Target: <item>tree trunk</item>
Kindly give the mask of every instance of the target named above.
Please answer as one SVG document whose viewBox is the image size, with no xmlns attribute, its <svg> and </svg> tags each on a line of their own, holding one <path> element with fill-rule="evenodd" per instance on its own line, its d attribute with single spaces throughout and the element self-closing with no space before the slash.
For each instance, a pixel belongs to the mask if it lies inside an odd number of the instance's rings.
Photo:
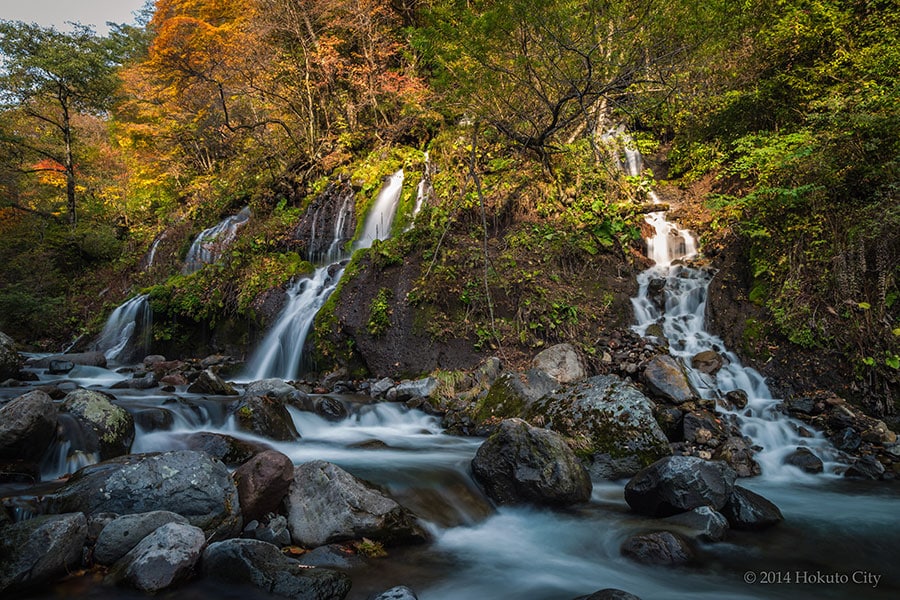
<svg viewBox="0 0 900 600">
<path fill-rule="evenodd" d="M 65 145 L 65 162 L 67 213 L 67 222 L 72 228 L 77 224 L 76 205 L 76 190 L 75 171 L 72 147 L 72 134 L 69 113 L 69 108 L 66 95 L 61 95 L 60 102 L 63 113 L 63 133 Z"/>
</svg>

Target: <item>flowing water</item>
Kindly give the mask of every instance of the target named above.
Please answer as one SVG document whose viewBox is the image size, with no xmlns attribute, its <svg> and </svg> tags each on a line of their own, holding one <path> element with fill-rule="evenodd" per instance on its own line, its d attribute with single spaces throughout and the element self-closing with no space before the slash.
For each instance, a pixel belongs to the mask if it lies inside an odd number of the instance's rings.
<svg viewBox="0 0 900 600">
<path fill-rule="evenodd" d="M 245 207 L 238 213 L 226 218 L 216 225 L 201 232 L 195 239 L 187 253 L 182 271 L 183 274 L 190 274 L 196 272 L 206 264 L 215 263 L 221 256 L 225 249 L 236 237 L 238 229 L 248 221 L 250 217 L 249 207 Z"/>
<path fill-rule="evenodd" d="M 95 350 L 102 351 L 108 361 L 115 363 L 129 363 L 141 358 L 145 355 L 150 346 L 152 314 L 147 295 L 138 295 L 125 302 L 114 310 L 110 315 L 104 327 L 93 346 Z"/>
</svg>

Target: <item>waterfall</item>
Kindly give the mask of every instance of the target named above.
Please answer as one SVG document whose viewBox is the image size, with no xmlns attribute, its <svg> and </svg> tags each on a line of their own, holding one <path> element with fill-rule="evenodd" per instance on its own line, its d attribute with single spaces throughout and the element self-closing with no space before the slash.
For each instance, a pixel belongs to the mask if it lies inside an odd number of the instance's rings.
<svg viewBox="0 0 900 600">
<path fill-rule="evenodd" d="M 196 272 L 205 264 L 212 264 L 220 258 L 225 248 L 235 239 L 238 229 L 248 221 L 250 217 L 249 207 L 244 207 L 240 212 L 225 219 L 216 225 L 201 232 L 193 242 L 186 256 L 182 274 L 190 274 Z"/>
<path fill-rule="evenodd" d="M 426 151 L 424 154 L 424 169 L 422 177 L 417 186 L 417 191 L 416 200 L 413 211 L 410 217 L 410 222 L 406 229 L 407 232 L 412 229 L 414 225 L 416 217 L 421 210 L 427 197 L 433 194 L 432 182 L 431 181 L 433 167 L 430 161 L 429 153 Z"/>
<path fill-rule="evenodd" d="M 632 299 L 636 320 L 635 331 L 644 337 L 652 324 L 660 325 L 669 345 L 669 353 L 682 362 L 692 384 L 705 399 L 719 399 L 732 390 L 743 390 L 749 396 L 746 409 L 729 410 L 717 405 L 718 412 L 735 414 L 741 426 L 742 433 L 752 439 L 754 444 L 762 448 L 755 457 L 766 478 L 797 478 L 800 470 L 784 465 L 784 458 L 799 447 L 806 447 L 822 459 L 827 470 L 835 467 L 836 451 L 820 433 L 803 438 L 800 432 L 808 429 L 800 422 L 779 411 L 780 400 L 773 398 L 763 376 L 752 368 L 743 366 L 736 354 L 727 350 L 722 340 L 705 330 L 705 315 L 708 287 L 714 275 L 709 270 L 684 264 L 696 255 L 696 241 L 690 232 L 666 220 L 665 213 L 661 211 L 648 214 L 645 219 L 653 227 L 654 235 L 646 240 L 649 256 L 656 264 L 638 276 L 639 289 L 637 297 Z M 709 349 L 724 357 L 725 365 L 714 375 L 708 375 L 692 368 L 690 359 L 699 353 Z M 639 175 L 643 164 L 637 150 L 627 150 L 626 163 L 630 174 Z M 664 302 L 651 298 L 650 288 L 664 289 Z M 651 202 L 660 203 L 655 193 L 650 192 Z"/>
<path fill-rule="evenodd" d="M 142 270 L 146 271 L 152 268 L 154 263 L 159 244 L 166 238 L 165 231 L 154 239 L 143 262 Z"/>
<path fill-rule="evenodd" d="M 103 352 L 108 361 L 124 363 L 143 356 L 136 356 L 149 350 L 152 319 L 152 314 L 147 295 L 140 295 L 132 298 L 115 309 L 109 317 L 101 333 L 94 344 L 95 349 Z"/>
<path fill-rule="evenodd" d="M 311 277 L 300 279 L 287 290 L 288 299 L 278 318 L 248 361 L 242 379 L 250 381 L 274 377 L 289 380 L 297 379 L 306 338 L 316 315 L 336 287 L 344 271 L 342 263 L 350 257 L 343 250 L 343 230 L 352 207 L 346 198 L 335 221 L 334 238 L 326 256 L 330 264 L 319 266 Z M 368 213 L 359 238 L 353 246 L 354 250 L 370 247 L 375 240 L 388 239 L 402 189 L 403 171 L 399 170 L 388 178 Z"/>
<path fill-rule="evenodd" d="M 332 234 L 332 241 L 327 251 L 325 258 L 327 263 L 333 263 L 338 262 L 343 259 L 344 252 L 343 247 L 350 237 L 345 230 L 352 217 L 352 212 L 354 208 L 353 196 L 350 194 L 346 194 L 336 217 Z"/>
</svg>

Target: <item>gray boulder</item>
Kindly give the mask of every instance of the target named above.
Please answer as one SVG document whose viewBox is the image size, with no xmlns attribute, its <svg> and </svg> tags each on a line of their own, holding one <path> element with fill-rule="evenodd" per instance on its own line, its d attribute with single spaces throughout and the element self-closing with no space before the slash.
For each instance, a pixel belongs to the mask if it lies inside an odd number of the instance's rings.
<svg viewBox="0 0 900 600">
<path fill-rule="evenodd" d="M 713 459 L 723 461 L 733 468 L 739 477 L 751 477 L 761 475 L 761 468 L 754 457 L 755 452 L 749 442 L 741 437 L 733 436 L 726 439 L 715 451 L 713 455 Z"/>
<path fill-rule="evenodd" d="M 720 461 L 707 461 L 696 457 L 674 456 L 659 460 L 635 475 L 625 487 L 625 500 L 636 513 L 652 516 L 668 516 L 691 510 L 700 506 L 709 506 L 721 511 L 732 495 L 736 474 L 732 468 Z"/>
<path fill-rule="evenodd" d="M 0 459 L 21 459 L 31 461 L 39 460 L 56 436 L 58 409 L 51 397 L 42 391 L 35 390 L 18 397 L 0 408 Z"/>
<path fill-rule="evenodd" d="M 719 371 L 725 363 L 724 358 L 718 353 L 712 350 L 705 350 L 693 356 L 691 360 L 691 367 L 703 373 L 713 375 Z"/>
<path fill-rule="evenodd" d="M 375 600 L 418 600 L 418 597 L 412 589 L 406 586 L 397 586 L 379 594 L 372 599 Z"/>
<path fill-rule="evenodd" d="M 226 466 L 201 452 L 183 451 L 130 455 L 81 469 L 55 493 L 44 497 L 44 507 L 50 512 L 70 512 L 79 511 L 91 515 L 104 512 L 113 512 L 123 515 L 163 510 L 175 512 L 187 518 L 190 524 L 201 528 L 215 540 L 239 534 L 242 525 L 237 490 Z"/>
<path fill-rule="evenodd" d="M 300 438 L 289 412 L 283 403 L 268 396 L 248 396 L 238 402 L 234 409 L 234 418 L 239 429 L 275 440 L 282 441 L 293 441 Z"/>
<path fill-rule="evenodd" d="M 729 528 L 728 520 L 720 513 L 707 506 L 700 506 L 690 511 L 665 518 L 664 522 L 675 525 L 691 537 L 704 542 L 718 542 L 724 539 Z"/>
<path fill-rule="evenodd" d="M 424 399 L 431 398 L 437 390 L 439 385 L 438 379 L 434 377 L 427 377 L 422 379 L 411 381 L 404 381 L 396 386 L 396 401 L 405 402 L 412 399 Z"/>
<path fill-rule="evenodd" d="M 372 384 L 370 391 L 371 396 L 376 397 L 384 397 L 395 385 L 394 381 L 391 378 L 385 377 Z"/>
<path fill-rule="evenodd" d="M 733 529 L 740 530 L 759 530 L 768 528 L 778 524 L 784 519 L 782 514 L 776 505 L 762 496 L 740 486 L 734 486 L 728 501 L 723 507 L 721 511 Z"/>
<path fill-rule="evenodd" d="M 472 411 L 473 420 L 478 423 L 490 420 L 515 417 L 522 417 L 533 403 L 546 394 L 551 392 L 559 386 L 557 382 L 544 372 L 536 369 L 531 369 L 524 373 L 503 373 L 491 385 L 487 394 L 476 403 Z"/>
<path fill-rule="evenodd" d="M 589 476 L 574 453 L 561 436 L 553 431 L 533 427 L 521 419 L 507 419 L 502 422 L 497 431 L 480 446 L 472 462 L 472 468 L 475 478 L 483 487 L 489 497 L 501 504 L 531 503 L 550 506 L 564 506 L 585 502 L 590 498 L 592 486 Z"/>
<path fill-rule="evenodd" d="M 0 381 L 17 377 L 23 361 L 21 355 L 16 351 L 14 340 L 4 333 L 0 331 Z"/>
<path fill-rule="evenodd" d="M 211 370 L 208 368 L 200 372 L 200 373 L 195 381 L 188 386 L 187 392 L 191 393 L 215 395 L 237 395 L 239 394 L 230 383 L 226 382 Z"/>
<path fill-rule="evenodd" d="M 338 541 L 365 537 L 388 544 L 425 541 L 428 537 L 424 530 L 418 525 L 413 514 L 370 484 L 325 461 L 311 461 L 295 467 L 293 480 L 285 502 L 289 526 L 294 543 L 308 547 L 314 547 Z"/>
<path fill-rule="evenodd" d="M 536 355 L 532 361 L 532 367 L 546 373 L 557 382 L 562 384 L 576 382 L 586 377 L 586 370 L 583 361 L 571 344 L 563 343 L 548 348 Z"/>
<path fill-rule="evenodd" d="M 885 471 L 884 466 L 874 457 L 870 455 L 866 455 L 854 461 L 847 469 L 844 473 L 844 477 L 876 480 L 881 479 Z"/>
<path fill-rule="evenodd" d="M 289 490 L 294 474 L 294 467 L 290 458 L 283 454 L 274 450 L 268 450 L 253 457 L 234 471 L 233 476 L 237 487 L 240 504 L 245 522 L 262 518 L 267 513 L 276 511 Z"/>
<path fill-rule="evenodd" d="M 592 377 L 548 395 L 535 402 L 525 414 L 532 423 L 543 425 L 569 438 L 580 453 L 588 455 L 607 454 L 614 459 L 631 458 L 636 467 L 631 473 L 671 453 L 667 438 L 654 417 L 654 404 L 635 387 L 614 375 Z"/>
<path fill-rule="evenodd" d="M 84 450 L 99 453 L 101 461 L 125 454 L 129 451 L 135 435 L 134 419 L 127 411 L 111 402 L 109 398 L 100 392 L 84 389 L 77 389 L 67 394 L 61 408 L 74 417 L 80 424 L 85 445 Z"/>
<path fill-rule="evenodd" d="M 178 514 L 168 511 L 152 511 L 146 513 L 123 515 L 112 520 L 101 530 L 94 547 L 93 554 L 94 560 L 100 564 L 111 565 L 126 555 L 145 537 L 160 527 L 169 523 L 188 523 L 186 518 Z"/>
<path fill-rule="evenodd" d="M 47 368 L 47 374 L 60 375 L 70 372 L 76 366 L 73 362 L 66 360 L 51 360 Z"/>
<path fill-rule="evenodd" d="M 656 356 L 649 361 L 643 373 L 643 381 L 653 394 L 675 404 L 679 404 L 700 398 L 689 381 L 681 363 L 671 356 L 666 354 Z"/>
<path fill-rule="evenodd" d="M 244 463 L 260 453 L 270 449 L 270 447 L 258 442 L 245 440 L 225 434 L 210 432 L 196 432 L 179 439 L 186 449 L 204 452 L 214 459 L 219 460 L 229 467 L 236 467 Z"/>
<path fill-rule="evenodd" d="M 575 600 L 641 600 L 639 597 L 624 591 L 612 588 L 606 588 L 585 596 L 581 596 L 574 599 Z"/>
<path fill-rule="evenodd" d="M 299 568 L 299 563 L 283 555 L 278 547 L 258 540 L 233 539 L 211 544 L 202 554 L 202 571 L 204 576 L 230 584 L 250 584 L 268 593 L 298 600 L 342 600 L 352 587 L 348 575 L 332 570 L 319 568 Z"/>
<path fill-rule="evenodd" d="M 669 532 L 655 532 L 633 536 L 626 540 L 621 547 L 622 554 L 627 557 L 643 564 L 653 565 L 674 566 L 683 565 L 694 559 L 694 553 L 687 540 L 680 535 Z"/>
<path fill-rule="evenodd" d="M 814 474 L 818 473 L 822 473 L 824 468 L 823 461 L 814 454 L 809 448 L 803 447 L 799 447 L 785 458 L 784 463 L 798 468 L 805 472 Z"/>
<path fill-rule="evenodd" d="M 87 536 L 87 523 L 84 513 L 41 516 L 6 526 L 0 536 L 0 595 L 48 584 L 81 566 L 83 549 Z"/>
<path fill-rule="evenodd" d="M 191 574 L 200 557 L 206 542 L 204 531 L 188 524 L 172 522 L 161 526 L 142 539 L 115 567 L 114 579 L 148 593 L 154 593 L 167 588 L 184 580 Z"/>
<path fill-rule="evenodd" d="M 49 368 L 50 363 L 56 361 L 65 361 L 73 363 L 74 365 L 87 366 L 106 368 L 107 361 L 104 353 L 99 351 L 87 351 L 89 352 L 60 354 L 27 361 L 27 366 L 39 369 L 45 369 Z"/>
<path fill-rule="evenodd" d="M 244 391 L 244 397 L 259 396 L 265 396 L 284 403 L 292 403 L 300 400 L 307 395 L 280 378 L 269 378 L 252 382 L 247 385 Z"/>
<path fill-rule="evenodd" d="M 264 541 L 281 547 L 291 545 L 291 540 L 290 533 L 287 526 L 287 519 L 282 515 L 271 515 L 267 522 L 262 522 L 255 520 L 250 521 L 245 527 L 242 535 L 244 538 L 253 539 Z M 309 553 L 303 555 L 306 557 Z"/>
</svg>

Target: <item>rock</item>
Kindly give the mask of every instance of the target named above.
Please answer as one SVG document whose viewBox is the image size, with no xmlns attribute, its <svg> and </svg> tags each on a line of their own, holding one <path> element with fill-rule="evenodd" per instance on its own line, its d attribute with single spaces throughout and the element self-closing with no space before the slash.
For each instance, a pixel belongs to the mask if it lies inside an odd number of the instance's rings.
<svg viewBox="0 0 900 600">
<path fill-rule="evenodd" d="M 861 437 L 857 431 L 851 427 L 845 427 L 830 437 L 829 439 L 836 448 L 844 452 L 852 453 L 858 449 L 862 443 Z"/>
<path fill-rule="evenodd" d="M 40 468 L 37 462 L 15 459 L 0 459 L 0 483 L 18 483 L 33 484 L 41 480 L 40 472 Z M 0 518 L 4 512 L 0 508 Z"/>
<path fill-rule="evenodd" d="M 759 530 L 769 528 L 784 520 L 779 509 L 772 502 L 760 495 L 740 486 L 734 486 L 729 499 L 721 511 L 733 529 L 740 530 Z"/>
<path fill-rule="evenodd" d="M 260 453 L 271 449 L 262 443 L 239 439 L 225 434 L 209 432 L 196 432 L 188 435 L 181 439 L 186 449 L 204 452 L 214 459 L 222 461 L 227 467 L 236 467 L 243 464 Z"/>
<path fill-rule="evenodd" d="M 56 436 L 58 408 L 49 395 L 36 389 L 14 399 L 0 408 L 0 459 L 22 459 L 28 461 L 36 461 L 40 459 Z"/>
<path fill-rule="evenodd" d="M 578 450 L 586 454 L 608 454 L 612 459 L 635 458 L 639 468 L 671 453 L 667 438 L 654 419 L 654 404 L 635 387 L 614 375 L 592 377 L 566 387 L 535 402 L 525 414 L 532 423 L 544 425 L 571 439 Z"/>
<path fill-rule="evenodd" d="M 268 593 L 299 600 L 342 600 L 350 590 L 351 582 L 347 575 L 332 570 L 316 568 L 309 569 L 299 568 L 297 562 L 283 555 L 277 546 L 256 540 L 233 539 L 211 544 L 202 555 L 202 571 L 205 577 L 231 584 L 249 584 L 257 587 Z"/>
<path fill-rule="evenodd" d="M 105 512 L 113 512 L 123 515 L 162 510 L 175 512 L 187 518 L 189 523 L 202 529 L 215 539 L 237 535 L 241 529 L 240 509 L 236 487 L 227 468 L 221 463 L 200 452 L 181 450 L 172 452 L 130 455 L 83 468 L 70 478 L 57 492 L 45 496 L 44 507 L 50 512 L 83 512 L 89 515 Z"/>
<path fill-rule="evenodd" d="M 143 367 L 148 370 L 154 370 L 156 366 L 162 363 L 166 363 L 167 361 L 166 357 L 162 355 L 149 355 L 145 356 L 142 362 Z"/>
<path fill-rule="evenodd" d="M 298 562 L 304 565 L 319 567 L 325 567 L 346 570 L 364 565 L 365 559 L 351 548 L 337 544 L 332 544 L 316 548 L 304 554 L 298 558 Z"/>
<path fill-rule="evenodd" d="M 718 353 L 712 350 L 705 350 L 693 356 L 691 360 L 691 367 L 705 374 L 714 375 L 724 366 L 725 362 L 724 358 Z"/>
<path fill-rule="evenodd" d="M 200 557 L 206 542 L 204 532 L 199 528 L 183 523 L 172 522 L 161 526 L 142 539 L 116 566 L 117 573 L 112 578 L 122 577 L 120 581 L 145 592 L 152 593 L 165 589 L 185 579 L 193 570 Z"/>
<path fill-rule="evenodd" d="M 216 375 L 211 369 L 207 368 L 201 372 L 195 381 L 187 388 L 187 392 L 191 393 L 215 395 L 239 395 L 233 386 Z"/>
<path fill-rule="evenodd" d="M 586 596 L 581 596 L 574 599 L 575 600 L 641 600 L 639 597 L 624 591 L 612 588 L 607 588 L 598 591 Z"/>
<path fill-rule="evenodd" d="M 124 409 L 115 405 L 103 394 L 94 390 L 78 389 L 67 394 L 61 408 L 70 414 L 79 422 L 84 436 L 85 450 L 99 453 L 101 461 L 126 454 L 130 450 L 135 434 L 133 417 Z"/>
<path fill-rule="evenodd" d="M 15 350 L 15 343 L 13 339 L 4 333 L 0 331 L 0 381 L 17 377 L 23 362 L 21 355 Z"/>
<path fill-rule="evenodd" d="M 558 383 L 571 383 L 583 379 L 586 375 L 584 363 L 571 344 L 563 343 L 548 348 L 536 355 L 532 361 L 532 367 L 546 373 Z"/>
<path fill-rule="evenodd" d="M 137 389 L 141 390 L 146 389 L 150 389 L 158 386 L 159 382 L 155 373 L 149 372 L 139 376 L 134 376 L 130 379 L 118 382 L 111 387 L 114 389 Z"/>
<path fill-rule="evenodd" d="M 54 361 L 65 361 L 73 363 L 74 365 L 87 366 L 106 368 L 107 364 L 106 358 L 103 352 L 97 351 L 88 351 L 90 352 L 60 354 L 27 361 L 27 366 L 37 369 L 45 369 L 49 368 L 50 363 Z"/>
<path fill-rule="evenodd" d="M 872 456 L 865 456 L 855 460 L 844 473 L 844 477 L 851 478 L 856 478 L 877 480 L 881 479 L 885 471 L 884 466 L 876 459 Z"/>
<path fill-rule="evenodd" d="M 353 476 L 335 465 L 324 461 L 312 461 L 300 465 L 295 468 L 293 481 L 285 502 L 289 526 L 294 543 L 308 547 L 315 547 L 333 542 L 352 539 L 367 538 L 389 544 L 424 541 L 429 537 L 417 523 L 414 515 L 370 484 Z"/>
<path fill-rule="evenodd" d="M 698 410 L 686 412 L 683 416 L 683 439 L 688 442 L 705 445 L 713 447 L 720 445 L 722 440 L 726 437 L 726 426 L 716 414 L 704 409 L 698 409 Z"/>
<path fill-rule="evenodd" d="M 46 585 L 81 567 L 83 547 L 87 536 L 87 523 L 84 513 L 39 516 L 4 527 L 0 536 L 0 592 L 5 598 L 7 593 Z"/>
<path fill-rule="evenodd" d="M 642 564 L 655 565 L 675 566 L 687 564 L 694 558 L 694 554 L 687 540 L 680 535 L 669 532 L 655 532 L 633 536 L 626 540 L 620 549 L 623 555 Z"/>
<path fill-rule="evenodd" d="M 373 397 L 382 397 L 391 389 L 395 386 L 394 382 L 392 379 L 385 377 L 372 384 L 370 392 Z"/>
<path fill-rule="evenodd" d="M 48 365 L 47 372 L 49 374 L 58 375 L 65 374 L 71 371 L 76 365 L 72 362 L 67 360 L 51 360 Z"/>
<path fill-rule="evenodd" d="M 506 373 L 499 376 L 490 387 L 487 394 L 476 403 L 473 412 L 473 417 L 476 422 L 482 422 L 492 419 L 499 419 L 523 416 L 531 405 L 540 398 L 556 389 L 559 384 L 543 371 L 532 369 L 524 373 Z"/>
<path fill-rule="evenodd" d="M 349 413 L 345 405 L 339 400 L 330 396 L 323 396 L 316 399 L 313 403 L 313 409 L 316 414 L 329 421 L 336 422 L 346 419 Z"/>
<path fill-rule="evenodd" d="M 292 403 L 300 400 L 306 395 L 299 390 L 281 379 L 275 378 L 269 378 L 252 382 L 247 385 L 244 392 L 244 397 L 257 396 L 265 396 L 283 403 Z"/>
<path fill-rule="evenodd" d="M 823 472 L 824 465 L 822 461 L 806 447 L 799 447 L 785 458 L 784 463 L 798 468 L 805 472 L 814 474 Z"/>
<path fill-rule="evenodd" d="M 681 404 L 698 398 L 698 394 L 689 381 L 682 365 L 670 355 L 660 354 L 650 360 L 644 370 L 642 378 L 651 393 L 675 404 Z"/>
<path fill-rule="evenodd" d="M 375 600 L 418 600 L 418 597 L 412 589 L 406 586 L 397 586 L 379 594 L 372 599 Z"/>
<path fill-rule="evenodd" d="M 95 561 L 101 564 L 111 565 L 126 555 L 145 537 L 163 525 L 170 523 L 189 523 L 185 517 L 170 511 L 151 511 L 151 512 L 119 516 L 111 521 L 101 530 L 94 548 L 93 556 Z"/>
<path fill-rule="evenodd" d="M 690 511 L 665 518 L 663 522 L 675 525 L 684 530 L 692 537 L 704 542 L 718 542 L 724 540 L 729 527 L 727 517 L 707 506 L 700 506 Z"/>
<path fill-rule="evenodd" d="M 625 488 L 625 500 L 636 513 L 652 516 L 668 516 L 691 510 L 700 506 L 710 506 L 717 510 L 721 510 L 729 500 L 733 491 L 736 474 L 732 468 L 720 461 L 707 461 L 696 457 L 674 456 L 661 459 L 638 473 L 629 481 Z"/>
<path fill-rule="evenodd" d="M 648 283 L 647 293 L 652 302 L 661 310 L 665 307 L 665 298 L 666 278 L 652 278 Z"/>
<path fill-rule="evenodd" d="M 237 488 L 240 504 L 245 522 L 262 518 L 265 514 L 276 510 L 288 492 L 294 475 L 294 467 L 290 458 L 283 454 L 274 450 L 267 450 L 255 456 L 236 469 L 233 475 Z"/>
<path fill-rule="evenodd" d="M 250 396 L 240 400 L 234 409 L 234 416 L 238 428 L 261 436 L 280 441 L 293 441 L 300 438 L 290 414 L 282 402 L 266 396 Z"/>
<path fill-rule="evenodd" d="M 290 532 L 287 525 L 287 519 L 282 515 L 273 515 L 265 524 L 255 520 L 250 521 L 244 529 L 243 533 L 243 537 L 251 539 L 255 539 L 273 544 L 280 547 L 287 546 L 291 544 Z"/>
<path fill-rule="evenodd" d="M 754 451 L 747 441 L 741 437 L 733 436 L 726 439 L 715 451 L 713 455 L 713 459 L 723 461 L 733 468 L 739 477 L 751 477 L 761 475 L 761 468 L 754 458 Z"/>
<path fill-rule="evenodd" d="M 590 498 L 592 487 L 588 474 L 564 439 L 555 432 L 530 426 L 527 422 L 520 419 L 509 419 L 502 422 L 496 433 L 480 446 L 472 462 L 472 467 L 475 478 L 484 488 L 488 496 L 500 504 L 513 504 L 526 502 L 551 506 L 564 506 L 585 502 Z"/>
<path fill-rule="evenodd" d="M 726 393 L 724 398 L 720 402 L 721 405 L 728 410 L 743 410 L 747 405 L 749 401 L 748 395 L 744 390 L 736 389 Z"/>
<path fill-rule="evenodd" d="M 897 442 L 897 435 L 887 427 L 883 421 L 876 421 L 873 425 L 862 433 L 861 437 L 863 441 L 875 444 L 884 445 L 893 444 Z"/>
<path fill-rule="evenodd" d="M 607 453 L 596 453 L 590 458 L 589 472 L 592 479 L 617 480 L 632 476 L 640 470 L 644 466 L 636 456 L 628 456 L 621 458 L 614 458 Z"/>
<path fill-rule="evenodd" d="M 434 395 L 439 385 L 439 381 L 434 377 L 427 377 L 413 381 L 405 381 L 396 386 L 396 391 L 397 395 L 396 400 L 401 402 L 405 402 L 411 399 L 417 399 L 421 398 L 425 399 L 430 398 Z"/>
</svg>

